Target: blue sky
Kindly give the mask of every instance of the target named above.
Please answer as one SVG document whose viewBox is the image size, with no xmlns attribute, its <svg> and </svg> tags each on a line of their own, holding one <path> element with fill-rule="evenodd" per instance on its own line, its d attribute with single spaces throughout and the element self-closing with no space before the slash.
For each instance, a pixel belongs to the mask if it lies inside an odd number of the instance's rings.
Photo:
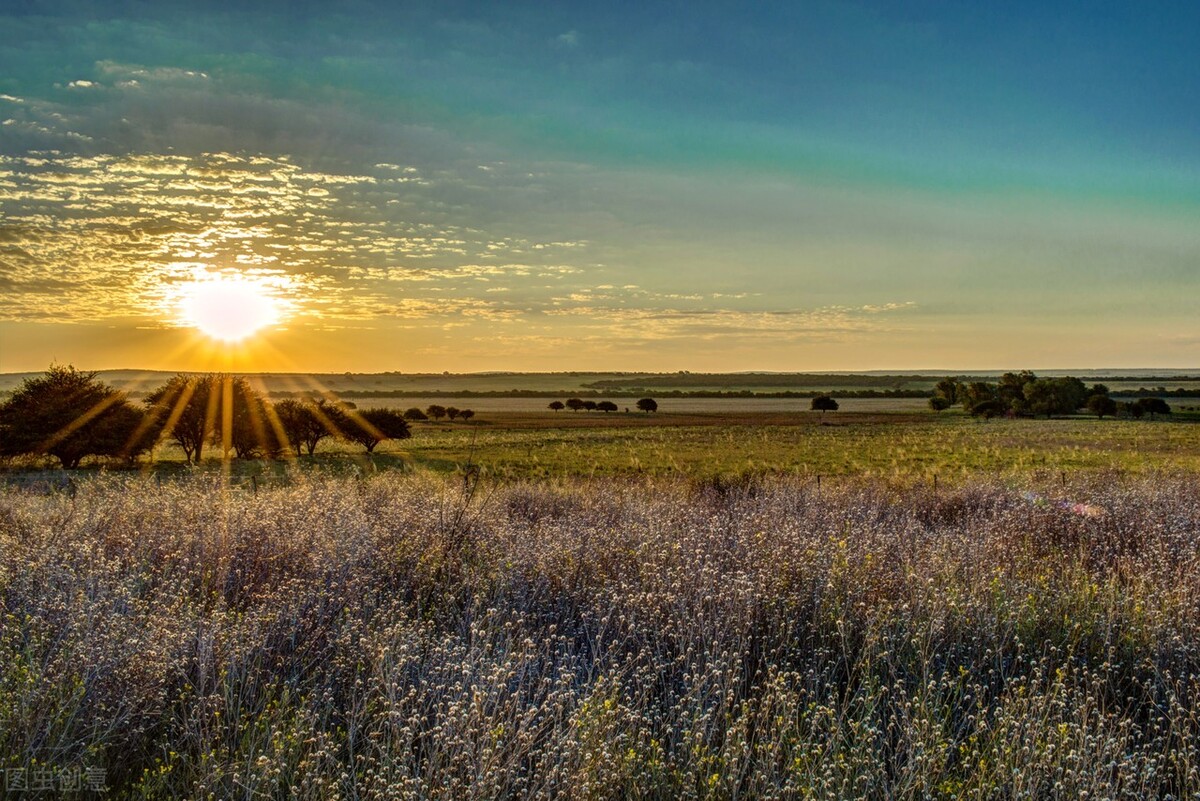
<svg viewBox="0 0 1200 801">
<path fill-rule="evenodd" d="M 189 367 L 172 310 L 173 288 L 198 274 L 250 273 L 270 282 L 293 313 L 261 367 L 313 369 L 839 369 L 1200 365 L 1200 213 L 1200 5 L 1179 3 L 280 3 L 46 3 L 29 0 L 0 9 L 0 369 L 37 369 L 53 357 L 93 367 Z"/>
</svg>

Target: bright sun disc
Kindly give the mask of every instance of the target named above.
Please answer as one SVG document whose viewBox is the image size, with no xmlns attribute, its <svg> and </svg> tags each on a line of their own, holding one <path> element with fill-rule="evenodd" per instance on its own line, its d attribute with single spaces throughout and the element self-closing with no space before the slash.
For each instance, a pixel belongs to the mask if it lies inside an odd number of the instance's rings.
<svg viewBox="0 0 1200 801">
<path fill-rule="evenodd" d="M 212 338 L 228 342 L 243 340 L 263 328 L 278 321 L 279 308 L 268 287 L 248 280 L 236 278 L 221 279 L 195 282 L 183 287 L 183 297 L 180 307 L 182 320 Z"/>
</svg>

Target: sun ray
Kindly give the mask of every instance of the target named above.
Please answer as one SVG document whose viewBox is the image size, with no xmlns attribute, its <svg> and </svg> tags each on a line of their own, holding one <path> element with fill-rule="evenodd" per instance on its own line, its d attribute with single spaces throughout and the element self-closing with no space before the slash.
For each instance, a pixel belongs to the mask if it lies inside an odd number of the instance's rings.
<svg viewBox="0 0 1200 801">
<path fill-rule="evenodd" d="M 191 382 L 187 382 L 176 398 L 170 413 L 161 430 L 156 445 L 160 444 L 168 438 L 182 415 L 195 390 L 195 385 Z M 169 396 L 164 396 L 156 406 L 156 408 L 165 408 L 172 405 Z"/>
<path fill-rule="evenodd" d="M 116 403 L 125 399 L 123 393 L 117 392 L 105 397 L 50 436 L 40 446 L 40 450 L 45 451 L 61 442 Z"/>
<path fill-rule="evenodd" d="M 210 374 L 199 379 L 209 382 L 202 441 L 210 441 L 216 428 L 216 421 L 219 410 L 220 398 L 213 385 L 215 383 L 212 378 L 221 374 Z"/>
<path fill-rule="evenodd" d="M 266 455 L 273 454 L 277 449 L 267 438 L 267 431 L 263 416 L 271 406 L 261 381 L 256 381 L 244 376 L 243 380 L 247 388 L 257 395 L 261 402 L 251 402 L 250 397 L 244 398 L 247 408 L 247 412 L 255 439 Z"/>
</svg>

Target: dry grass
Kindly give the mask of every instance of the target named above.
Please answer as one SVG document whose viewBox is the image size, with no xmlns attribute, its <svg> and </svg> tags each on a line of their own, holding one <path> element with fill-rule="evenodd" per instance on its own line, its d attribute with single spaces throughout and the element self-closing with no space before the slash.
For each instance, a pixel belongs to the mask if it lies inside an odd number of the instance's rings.
<svg viewBox="0 0 1200 801">
<path fill-rule="evenodd" d="M 1199 792 L 1200 499 L 1194 477 L 1127 482 L 1091 480 L 1032 493 L 977 483 L 939 494 L 866 482 L 822 491 L 786 479 L 692 482 L 665 479 L 508 485 L 465 492 L 460 482 L 419 474 L 358 480 L 297 476 L 293 485 L 249 494 L 200 478 L 174 482 L 109 478 L 83 483 L 75 496 L 0 493 L 0 760 L 7 766 L 102 764 L 115 796 L 150 798 L 835 798 L 1192 797 Z M 1054 493 L 1089 506 L 1064 508 Z"/>
</svg>

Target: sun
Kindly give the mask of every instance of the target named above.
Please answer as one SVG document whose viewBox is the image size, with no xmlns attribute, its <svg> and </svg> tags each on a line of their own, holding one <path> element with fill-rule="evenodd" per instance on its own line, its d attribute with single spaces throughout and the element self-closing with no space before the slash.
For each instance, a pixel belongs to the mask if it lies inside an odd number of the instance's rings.
<svg viewBox="0 0 1200 801">
<path fill-rule="evenodd" d="M 195 328 L 211 338 L 230 343 L 242 341 L 264 328 L 279 321 L 280 305 L 269 287 L 262 283 L 239 277 L 222 277 L 216 279 L 195 281 L 181 287 L 180 318 L 184 324 Z"/>
</svg>

